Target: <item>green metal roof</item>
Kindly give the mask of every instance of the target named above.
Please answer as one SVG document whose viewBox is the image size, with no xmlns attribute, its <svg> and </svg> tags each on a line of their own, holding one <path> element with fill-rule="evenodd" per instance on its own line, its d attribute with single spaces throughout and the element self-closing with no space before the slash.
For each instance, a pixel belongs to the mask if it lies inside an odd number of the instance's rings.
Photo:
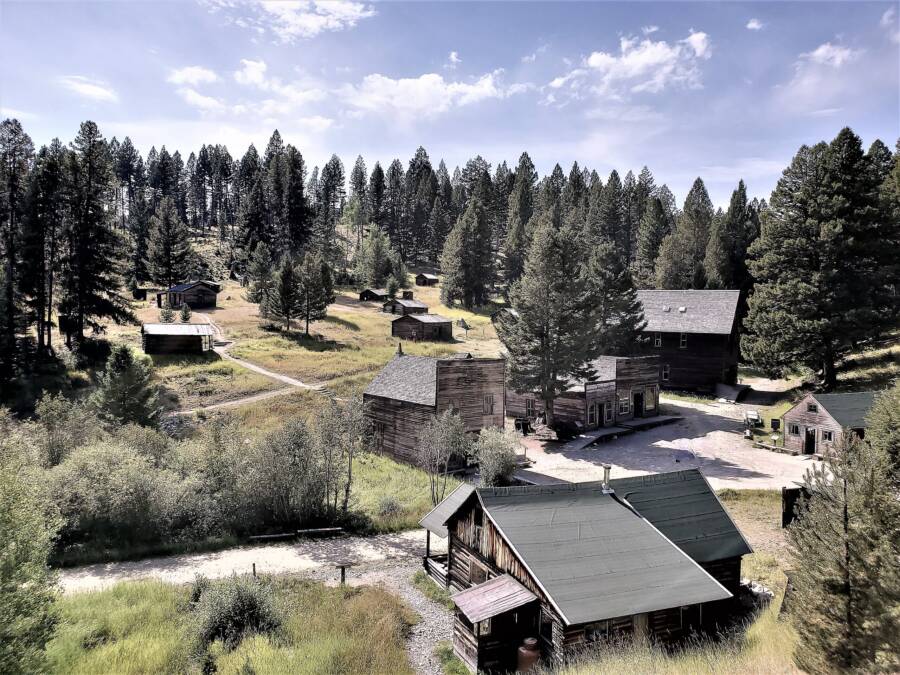
<svg viewBox="0 0 900 675">
<path fill-rule="evenodd" d="M 488 516 L 500 531 L 565 621 L 571 625 L 729 598 L 731 594 L 695 562 L 647 521 L 611 494 L 605 493 L 598 482 L 560 485 L 501 488 L 478 488 L 476 492 Z"/>
<path fill-rule="evenodd" d="M 835 393 L 827 394 L 812 394 L 813 398 L 822 406 L 841 427 L 853 429 L 867 428 L 866 418 L 874 403 L 876 392 L 872 391 L 860 392 Z"/>
<path fill-rule="evenodd" d="M 446 522 L 458 509 L 463 503 L 475 490 L 473 486 L 467 483 L 462 483 L 442 501 L 427 514 L 423 518 L 420 522 L 420 525 L 440 537 L 446 538 L 448 533 L 446 526 Z"/>
<path fill-rule="evenodd" d="M 700 471 L 696 469 L 610 480 L 610 484 L 617 496 L 624 499 L 668 538 L 696 561 L 701 563 L 749 554 L 752 549 L 737 528 Z"/>
</svg>

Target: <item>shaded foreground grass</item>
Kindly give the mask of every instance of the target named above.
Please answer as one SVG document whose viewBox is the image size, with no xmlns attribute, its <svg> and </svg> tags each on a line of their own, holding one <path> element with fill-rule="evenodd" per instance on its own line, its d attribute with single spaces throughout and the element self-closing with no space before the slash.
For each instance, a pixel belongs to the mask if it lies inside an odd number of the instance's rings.
<svg viewBox="0 0 900 675">
<path fill-rule="evenodd" d="M 405 651 L 405 638 L 410 626 L 417 621 L 416 615 L 386 590 L 374 587 L 332 588 L 316 582 L 284 577 L 273 579 L 277 603 L 284 619 L 282 629 L 273 636 L 248 636 L 230 653 L 218 642 L 209 651 L 218 673 L 230 673 L 411 673 Z M 59 601 L 61 620 L 56 636 L 48 645 L 49 673 L 201 673 L 202 663 L 192 655 L 194 643 L 188 588 L 154 581 L 122 582 L 107 590 L 66 596 Z"/>
</svg>

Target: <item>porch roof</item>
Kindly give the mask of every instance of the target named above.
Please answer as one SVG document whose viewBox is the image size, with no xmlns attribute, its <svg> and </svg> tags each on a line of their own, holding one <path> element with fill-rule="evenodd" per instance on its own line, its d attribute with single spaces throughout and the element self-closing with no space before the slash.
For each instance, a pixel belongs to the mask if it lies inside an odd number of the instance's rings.
<svg viewBox="0 0 900 675">
<path fill-rule="evenodd" d="M 471 622 L 476 623 L 512 610 L 537 600 L 537 596 L 507 573 L 478 585 L 471 587 L 452 596 L 453 600 L 457 607 Z"/>
</svg>

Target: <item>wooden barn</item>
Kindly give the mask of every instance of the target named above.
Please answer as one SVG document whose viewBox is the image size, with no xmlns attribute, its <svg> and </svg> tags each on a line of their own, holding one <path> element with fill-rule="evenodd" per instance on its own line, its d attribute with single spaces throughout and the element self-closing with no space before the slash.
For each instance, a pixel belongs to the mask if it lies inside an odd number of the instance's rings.
<svg viewBox="0 0 900 675">
<path fill-rule="evenodd" d="M 594 429 L 639 417 L 650 417 L 658 414 L 659 362 L 657 356 L 624 357 L 603 356 L 590 363 L 592 373 L 588 378 L 572 381 L 568 390 L 554 400 L 554 416 L 557 422 L 584 429 Z M 544 403 L 538 393 L 523 393 L 507 390 L 506 406 L 508 415 L 517 418 L 526 418 L 531 420 L 544 415 Z"/>
<path fill-rule="evenodd" d="M 809 393 L 783 415 L 782 420 L 784 444 L 786 448 L 806 454 L 824 454 L 840 442 L 844 430 L 849 429 L 863 439 L 867 425 L 866 418 L 874 403 L 877 391 L 862 392 L 821 394 Z"/>
<path fill-rule="evenodd" d="M 193 309 L 216 308 L 217 295 L 220 291 L 219 285 L 213 282 L 200 280 L 177 285 L 157 293 L 157 306 L 161 308 L 167 299 L 170 308 L 177 309 L 184 303 Z"/>
<path fill-rule="evenodd" d="M 486 427 L 502 428 L 504 424 L 505 360 L 501 358 L 475 358 L 468 354 L 440 358 L 404 355 L 399 347 L 398 353 L 379 373 L 365 391 L 366 414 L 372 422 L 376 449 L 396 459 L 413 464 L 417 464 L 419 447 L 419 434 L 428 421 L 448 409 L 454 409 L 461 417 L 467 432 L 475 433 Z"/>
<path fill-rule="evenodd" d="M 416 275 L 415 282 L 417 286 L 433 286 L 437 285 L 439 280 L 437 275 L 422 272 Z"/>
<path fill-rule="evenodd" d="M 141 329 L 143 351 L 148 354 L 193 353 L 201 353 L 211 349 L 214 335 L 213 327 L 209 324 L 161 323 L 145 323 Z"/>
<path fill-rule="evenodd" d="M 427 314 L 429 307 L 424 303 L 415 299 L 396 298 L 389 299 L 383 304 L 382 311 L 387 313 L 403 315 L 414 314 Z"/>
<path fill-rule="evenodd" d="M 454 651 L 473 672 L 515 670 L 517 649 L 528 637 L 537 638 L 545 667 L 560 667 L 566 658 L 592 645 L 630 636 L 649 638 L 662 643 L 673 643 L 728 610 L 723 605 L 738 590 L 741 557 L 752 551 L 702 475 L 697 469 L 623 480 L 554 485 L 483 488 L 462 485 L 420 521 L 427 532 L 425 568 L 437 582 L 455 592 Z M 430 552 L 430 535 L 447 538 L 447 555 L 433 557 Z"/>
<path fill-rule="evenodd" d="M 452 340 L 452 320 L 439 315 L 427 314 L 407 314 L 392 320 L 391 325 L 391 336 L 414 341 L 447 341 Z"/>
<path fill-rule="evenodd" d="M 381 288 L 382 289 L 365 288 L 359 293 L 359 301 L 367 301 L 384 302 L 389 299 L 389 295 L 387 289 Z"/>
<path fill-rule="evenodd" d="M 660 381 L 662 388 L 704 391 L 714 391 L 717 383 L 732 385 L 737 384 L 737 370 L 740 340 L 738 314 L 740 292 L 736 290 L 639 290 L 637 294 L 642 306 L 647 324 L 643 334 L 640 347 L 643 352 L 658 355 L 660 359 Z"/>
</svg>

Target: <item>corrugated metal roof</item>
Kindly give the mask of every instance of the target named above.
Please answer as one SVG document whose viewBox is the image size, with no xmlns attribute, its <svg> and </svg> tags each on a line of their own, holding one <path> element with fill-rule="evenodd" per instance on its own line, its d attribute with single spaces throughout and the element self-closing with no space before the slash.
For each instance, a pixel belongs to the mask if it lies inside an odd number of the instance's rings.
<svg viewBox="0 0 900 675">
<path fill-rule="evenodd" d="M 709 562 L 752 553 L 752 549 L 738 529 L 699 470 L 689 470 L 617 479 L 609 481 L 618 497 L 626 500 L 664 535 L 697 562 Z"/>
<path fill-rule="evenodd" d="M 638 290 L 637 295 L 642 305 L 647 324 L 645 330 L 651 332 L 677 332 L 707 334 L 730 334 L 734 325 L 740 293 L 736 290 Z"/>
<path fill-rule="evenodd" d="M 471 622 L 476 623 L 522 606 L 537 600 L 537 596 L 508 574 L 505 574 L 455 594 L 451 598 L 459 609 Z"/>
<path fill-rule="evenodd" d="M 451 319 L 435 314 L 429 314 L 411 314 L 398 317 L 391 321 L 397 321 L 403 319 L 410 319 L 425 323 L 452 323 Z"/>
<path fill-rule="evenodd" d="M 411 308 L 427 308 L 428 306 L 424 303 L 418 300 L 412 299 L 408 299 L 397 298 L 385 304 L 393 303 L 404 307 Z"/>
<path fill-rule="evenodd" d="M 433 407 L 436 403 L 436 381 L 437 359 L 432 357 L 397 355 L 386 365 L 365 390 L 365 394 L 425 405 Z"/>
<path fill-rule="evenodd" d="M 173 323 L 147 323 L 142 325 L 142 332 L 147 334 L 158 335 L 197 335 L 201 336 L 214 335 L 215 333 L 212 325 L 207 323 L 197 324 Z"/>
<path fill-rule="evenodd" d="M 421 276 L 432 280 L 437 280 L 438 276 L 434 274 L 426 273 L 422 272 L 417 275 L 417 276 Z"/>
<path fill-rule="evenodd" d="M 488 516 L 497 527 L 567 623 L 577 624 L 729 598 L 731 594 L 650 523 L 602 489 L 598 483 L 502 488 L 478 488 L 476 492 Z"/>
<path fill-rule="evenodd" d="M 446 526 L 446 522 L 475 490 L 471 484 L 462 483 L 448 495 L 426 515 L 422 519 L 419 524 L 436 535 L 446 539 L 448 534 Z"/>
<path fill-rule="evenodd" d="M 835 393 L 827 394 L 812 394 L 813 398 L 822 406 L 841 427 L 853 429 L 868 427 L 866 418 L 873 405 L 877 392 L 873 391 L 860 392 Z"/>
</svg>

